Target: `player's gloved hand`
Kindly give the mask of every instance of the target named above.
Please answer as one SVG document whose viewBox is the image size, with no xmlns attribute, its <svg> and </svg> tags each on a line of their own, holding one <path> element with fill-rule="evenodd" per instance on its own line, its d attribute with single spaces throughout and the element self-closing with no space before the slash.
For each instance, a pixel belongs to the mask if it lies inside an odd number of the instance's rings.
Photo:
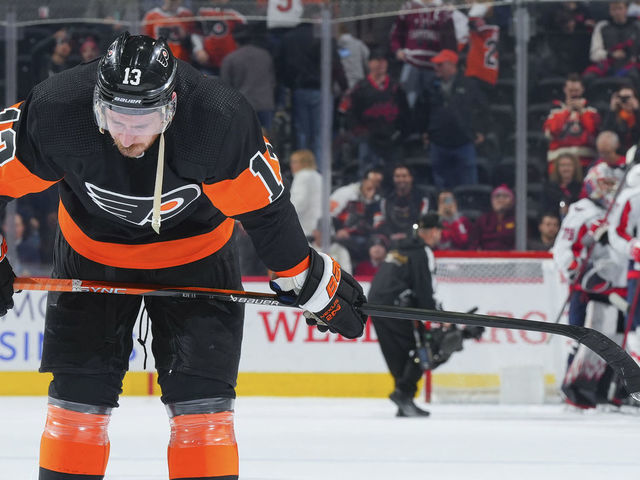
<svg viewBox="0 0 640 480">
<path fill-rule="evenodd" d="M 7 246 L 5 238 L 0 233 L 0 316 L 4 316 L 7 312 L 10 309 L 14 307 L 13 296 L 14 291 L 13 282 L 16 276 L 6 256 L 7 250 Z"/>
<path fill-rule="evenodd" d="M 606 235 L 608 230 L 608 224 L 602 220 L 597 220 L 590 225 L 589 230 L 585 234 L 582 239 L 582 243 L 584 247 L 589 248 L 593 245 L 598 242 L 607 243 L 607 239 Z"/>
<path fill-rule="evenodd" d="M 640 262 L 640 240 L 636 239 L 634 239 L 631 244 L 630 247 L 629 254 L 632 259 L 636 262 Z"/>
<path fill-rule="evenodd" d="M 305 316 L 309 325 L 316 325 L 319 330 L 324 332 L 329 331 L 340 334 L 347 338 L 356 338 L 362 335 L 367 317 L 360 312 L 359 308 L 366 300 L 361 286 L 352 276 L 342 270 L 339 264 L 329 256 L 310 248 L 310 263 L 307 269 L 296 276 L 276 278 L 269 283 L 281 302 L 298 306 L 305 310 Z"/>
<path fill-rule="evenodd" d="M 576 278 L 580 272 L 581 268 L 581 264 L 578 260 L 574 259 L 570 264 L 567 269 L 568 277 L 569 282 L 573 282 Z"/>
</svg>

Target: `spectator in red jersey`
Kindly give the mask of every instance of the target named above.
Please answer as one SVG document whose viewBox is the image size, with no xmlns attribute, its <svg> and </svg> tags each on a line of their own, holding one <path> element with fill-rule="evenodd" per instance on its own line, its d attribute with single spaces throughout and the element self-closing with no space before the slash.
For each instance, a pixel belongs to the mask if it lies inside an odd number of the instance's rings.
<svg viewBox="0 0 640 480">
<path fill-rule="evenodd" d="M 434 68 L 431 59 L 443 49 L 457 50 L 457 41 L 452 12 L 448 9 L 437 8 L 440 3 L 436 0 L 409 0 L 402 5 L 401 10 L 406 12 L 398 16 L 391 30 L 391 48 L 397 59 L 403 63 L 400 81 L 407 94 L 408 105 L 413 108 L 420 92 L 428 86 L 435 76 Z"/>
<path fill-rule="evenodd" d="M 389 246 L 389 240 L 383 235 L 374 235 L 371 239 L 369 248 L 368 249 L 368 258 L 357 264 L 355 271 L 355 275 L 366 276 L 375 276 L 380 266 L 385 261 Z"/>
<path fill-rule="evenodd" d="M 578 159 L 573 155 L 566 153 L 559 156 L 554 160 L 550 176 L 549 181 L 544 184 L 541 201 L 543 211 L 554 212 L 562 219 L 567 213 L 570 204 L 579 200 L 582 187 L 582 169 Z"/>
<path fill-rule="evenodd" d="M 640 46 L 640 24 L 633 18 L 627 17 L 628 5 L 627 1 L 614 1 L 609 4 L 609 19 L 598 22 L 595 27 L 591 39 L 590 60 L 594 63 L 584 71 L 585 82 L 593 78 L 609 76 L 626 76 L 632 78 L 636 83 L 638 79 L 637 63 Z"/>
<path fill-rule="evenodd" d="M 244 16 L 234 9 L 224 7 L 229 3 L 229 0 L 209 0 L 209 5 L 202 7 L 198 10 L 198 17 L 207 17 L 207 20 L 201 21 L 199 33 L 193 36 L 194 50 L 194 56 L 196 61 L 207 73 L 218 74 L 223 60 L 227 55 L 236 50 L 238 46 L 233 34 L 237 27 L 247 22 Z"/>
<path fill-rule="evenodd" d="M 150 10 L 143 16 L 142 25 L 143 34 L 155 38 L 164 37 L 175 57 L 185 61 L 190 62 L 192 49 L 191 42 L 191 36 L 195 30 L 195 26 L 194 22 L 187 19 L 194 16 L 190 9 L 182 7 L 182 0 L 164 0 L 161 7 L 157 7 Z"/>
<path fill-rule="evenodd" d="M 631 85 L 621 86 L 617 91 L 613 93 L 610 102 L 609 110 L 605 116 L 602 128 L 617 133 L 620 141 L 619 152 L 624 153 L 633 145 L 637 142 L 640 137 L 640 106 L 635 89 Z"/>
<path fill-rule="evenodd" d="M 341 105 L 341 111 L 347 115 L 347 124 L 358 144 L 359 175 L 363 175 L 370 168 L 387 166 L 397 163 L 402 158 L 402 150 L 401 139 L 408 130 L 409 111 L 405 94 L 400 85 L 388 75 L 388 59 L 386 49 L 375 47 L 370 50 L 370 56 L 368 61 L 369 73 L 366 78 L 356 83 L 354 87 Z"/>
<path fill-rule="evenodd" d="M 528 240 L 527 245 L 527 250 L 534 251 L 548 251 L 552 248 L 560 227 L 560 219 L 555 213 L 547 212 L 541 216 L 538 226 L 538 233 L 535 237 Z"/>
<path fill-rule="evenodd" d="M 577 74 L 570 74 L 565 82 L 564 91 L 565 97 L 564 102 L 554 101 L 555 105 L 543 125 L 543 130 L 549 141 L 548 157 L 547 155 L 549 174 L 551 170 L 553 161 L 562 154 L 569 153 L 578 157 L 584 172 L 596 157 L 595 140 L 600 127 L 601 119 L 599 114 L 594 108 L 587 105 L 587 101 L 584 97 L 584 87 L 581 77 Z"/>
<path fill-rule="evenodd" d="M 491 195 L 491 204 L 492 210 L 480 216 L 476 221 L 472 230 L 471 248 L 475 250 L 513 250 L 515 247 L 515 227 L 514 204 L 514 196 L 513 191 L 503 184 L 495 188 Z"/>
<path fill-rule="evenodd" d="M 462 215 L 458 211 L 457 202 L 453 193 L 448 190 L 443 190 L 439 193 L 438 200 L 438 213 L 442 227 L 441 239 L 438 245 L 438 249 L 443 250 L 464 250 L 469 247 L 470 237 L 472 226 L 468 218 Z"/>
</svg>

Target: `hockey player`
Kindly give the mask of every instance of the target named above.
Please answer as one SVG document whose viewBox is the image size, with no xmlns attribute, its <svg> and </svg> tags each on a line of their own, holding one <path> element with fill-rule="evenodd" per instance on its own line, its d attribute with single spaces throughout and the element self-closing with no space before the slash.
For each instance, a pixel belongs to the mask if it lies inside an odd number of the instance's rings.
<svg viewBox="0 0 640 480">
<path fill-rule="evenodd" d="M 257 117 L 243 96 L 174 58 L 165 40 L 124 33 L 116 39 L 102 59 L 70 69 L 36 86 L 26 100 L 0 112 L 2 147 L 0 154 L 0 196 L 3 208 L 6 201 L 59 184 L 59 225 L 53 269 L 54 277 L 241 289 L 238 263 L 231 237 L 235 218 L 241 221 L 266 266 L 277 274 L 272 285 L 282 300 L 308 310 L 309 322 L 351 338 L 362 335 L 365 319 L 356 307 L 364 300 L 361 287 L 328 256 L 310 249 L 289 199 L 272 146 L 263 138 Z M 40 372 L 53 372 L 46 423 L 40 450 L 40 480 L 103 479 L 109 454 L 108 425 L 110 412 L 117 404 L 132 347 L 132 330 L 143 300 L 136 296 L 51 293 L 48 298 Z M 243 325 L 242 305 L 200 300 L 148 297 L 143 301 L 151 321 L 155 367 L 172 428 L 167 455 L 169 478 L 238 479 L 238 457 L 233 425 L 233 407 Z M 5 255 L 6 245 L 3 238 L 0 266 L 0 314 L 13 306 L 13 271 Z"/>
<path fill-rule="evenodd" d="M 608 245 L 606 236 L 607 226 L 603 221 L 622 173 L 621 169 L 613 169 L 605 163 L 600 163 L 590 169 L 584 181 L 586 197 L 570 205 L 568 214 L 564 219 L 552 250 L 555 262 L 570 283 L 571 295 L 569 310 L 569 324 L 583 326 L 585 322 L 597 329 L 608 328 L 612 331 L 602 332 L 612 335 L 617 332 L 619 311 L 616 306 L 623 308 L 621 301 L 626 294 L 626 269 L 619 255 Z M 599 383 L 603 375 L 601 371 L 595 382 L 592 378 L 583 379 L 591 373 L 581 371 L 581 367 L 586 368 L 586 362 L 593 362 L 590 358 L 582 361 L 584 354 L 579 352 L 581 361 L 571 360 L 563 388 L 569 403 L 584 407 L 593 407 L 601 397 L 606 398 L 606 379 Z M 613 326 L 597 323 L 611 319 Z"/>
<path fill-rule="evenodd" d="M 640 332 L 638 328 L 640 324 L 640 310 L 638 303 L 640 296 L 638 289 L 638 280 L 640 276 L 640 241 L 638 237 L 640 224 L 640 165 L 635 165 L 629 171 L 626 177 L 625 187 L 616 201 L 611 211 L 608 231 L 609 241 L 614 248 L 628 261 L 628 276 L 627 301 L 629 305 L 625 328 L 625 339 L 624 344 L 633 358 L 640 363 Z"/>
</svg>

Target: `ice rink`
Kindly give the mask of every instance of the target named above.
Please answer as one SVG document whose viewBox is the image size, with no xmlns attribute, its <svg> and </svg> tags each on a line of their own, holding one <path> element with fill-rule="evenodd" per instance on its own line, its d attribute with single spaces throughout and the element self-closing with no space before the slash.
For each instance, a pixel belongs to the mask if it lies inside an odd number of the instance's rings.
<svg viewBox="0 0 640 480">
<path fill-rule="evenodd" d="M 640 414 L 596 411 L 584 413 L 569 411 L 559 404 L 534 406 L 437 404 L 429 405 L 432 415 L 429 419 L 395 418 L 392 402 L 382 399 L 329 399 L 244 397 L 236 402 L 236 429 L 240 454 L 240 478 L 246 480 L 408 479 L 521 480 L 635 478 L 640 470 Z M 110 480 L 168 479 L 165 457 L 169 423 L 159 399 L 148 397 L 124 397 L 113 415 L 110 428 L 111 456 L 106 478 Z M 0 480 L 18 480 L 35 478 L 40 434 L 44 423 L 46 397 L 5 397 L 0 399 Z"/>
</svg>

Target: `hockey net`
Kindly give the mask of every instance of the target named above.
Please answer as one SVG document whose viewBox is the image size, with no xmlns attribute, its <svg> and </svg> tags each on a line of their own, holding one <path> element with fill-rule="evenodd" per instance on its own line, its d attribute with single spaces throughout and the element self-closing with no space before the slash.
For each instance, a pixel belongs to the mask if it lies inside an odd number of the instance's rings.
<svg viewBox="0 0 640 480">
<path fill-rule="evenodd" d="M 447 362 L 426 375 L 425 397 L 437 401 L 498 401 L 510 403 L 553 401 L 558 398 L 558 387 L 565 365 L 566 339 L 559 337 L 550 338 L 544 333 L 487 328 L 480 340 L 464 340 L 462 351 L 454 353 Z M 445 310 L 465 312 L 476 309 L 476 313 L 554 322 L 566 299 L 567 288 L 548 252 L 436 252 L 437 261 L 436 290 Z"/>
</svg>

